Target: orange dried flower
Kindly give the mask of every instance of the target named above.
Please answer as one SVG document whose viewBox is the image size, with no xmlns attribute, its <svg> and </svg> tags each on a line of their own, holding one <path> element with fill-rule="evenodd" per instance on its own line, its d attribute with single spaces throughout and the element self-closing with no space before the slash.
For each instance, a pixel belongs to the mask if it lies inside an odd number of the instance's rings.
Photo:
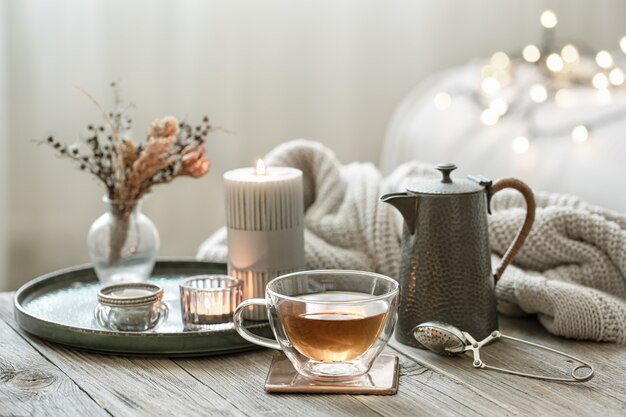
<svg viewBox="0 0 626 417">
<path fill-rule="evenodd" d="M 200 145 L 183 156 L 182 162 L 182 166 L 180 171 L 180 175 L 189 176 L 196 178 L 203 176 L 210 170 L 210 161 L 205 158 L 204 155 L 206 151 L 205 147 Z"/>
<path fill-rule="evenodd" d="M 125 135 L 131 131 L 132 121 L 126 112 L 131 106 L 124 106 L 118 94 L 116 85 L 112 83 L 117 110 L 107 113 L 92 96 L 82 91 L 95 105 L 103 116 L 105 125 L 87 125 L 87 135 L 83 146 L 67 146 L 51 136 L 40 142 L 53 148 L 58 154 L 71 160 L 82 170 L 90 173 L 100 180 L 105 187 L 108 199 L 132 202 L 139 199 L 155 185 L 169 182 L 179 176 L 201 177 L 209 171 L 210 163 L 204 156 L 206 150 L 203 145 L 206 138 L 213 129 L 209 123 L 209 119 L 205 116 L 200 124 L 192 126 L 185 122 L 179 123 L 175 117 L 169 116 L 154 120 L 149 128 L 146 142 L 139 145 Z M 114 264 L 120 257 L 122 248 L 127 238 L 129 225 L 128 220 L 134 204 L 124 204 L 115 215 L 118 220 L 117 225 L 111 232 L 110 255 L 110 262 Z"/>
<path fill-rule="evenodd" d="M 210 161 L 205 158 L 206 149 L 203 145 L 206 138 L 213 129 L 209 123 L 209 119 L 205 116 L 200 124 L 193 126 L 185 122 L 180 123 L 174 116 L 168 116 L 154 120 L 147 131 L 146 143 L 138 144 L 126 136 L 131 130 L 132 122 L 126 111 L 131 107 L 122 104 L 115 85 L 113 85 L 117 110 L 107 113 L 92 96 L 84 92 L 100 111 L 105 121 L 103 125 L 89 124 L 85 147 L 67 146 L 51 137 L 41 142 L 50 146 L 63 156 L 72 159 L 82 171 L 90 172 L 105 185 L 109 199 L 127 201 L 139 199 L 155 185 L 169 182 L 179 176 L 201 177 L 210 170 Z"/>
</svg>

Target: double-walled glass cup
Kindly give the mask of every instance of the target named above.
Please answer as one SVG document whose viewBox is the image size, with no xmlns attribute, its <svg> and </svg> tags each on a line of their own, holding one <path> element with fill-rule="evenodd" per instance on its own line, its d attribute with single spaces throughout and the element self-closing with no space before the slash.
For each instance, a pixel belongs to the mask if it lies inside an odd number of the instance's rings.
<svg viewBox="0 0 626 417">
<path fill-rule="evenodd" d="M 396 281 L 383 275 L 368 272 L 339 270 L 318 270 L 293 273 L 277 277 L 266 285 L 266 299 L 247 299 L 238 306 L 234 314 L 234 326 L 241 336 L 252 343 L 283 351 L 299 373 L 312 379 L 350 379 L 367 373 L 375 360 L 384 348 L 395 326 L 399 288 Z M 242 314 L 246 307 L 255 305 L 267 306 L 270 323 L 277 341 L 255 335 L 246 330 L 242 322 Z"/>
</svg>

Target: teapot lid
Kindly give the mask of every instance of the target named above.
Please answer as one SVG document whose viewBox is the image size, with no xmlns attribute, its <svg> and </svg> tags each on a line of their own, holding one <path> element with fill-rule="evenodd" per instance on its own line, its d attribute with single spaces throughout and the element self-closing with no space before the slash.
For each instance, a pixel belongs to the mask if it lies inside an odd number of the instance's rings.
<svg viewBox="0 0 626 417">
<path fill-rule="evenodd" d="M 473 193 L 485 190 L 484 183 L 462 178 L 451 179 L 451 172 L 458 167 L 452 163 L 437 164 L 435 168 L 443 174 L 443 179 L 428 180 L 424 180 L 410 184 L 407 190 L 412 193 L 421 194 L 466 194 Z"/>
</svg>

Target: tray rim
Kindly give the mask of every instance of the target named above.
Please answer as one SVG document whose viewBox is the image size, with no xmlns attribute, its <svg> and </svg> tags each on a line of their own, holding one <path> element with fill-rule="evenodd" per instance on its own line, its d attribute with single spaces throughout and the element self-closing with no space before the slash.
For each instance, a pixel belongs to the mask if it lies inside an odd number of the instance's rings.
<svg viewBox="0 0 626 417">
<path fill-rule="evenodd" d="M 153 338 L 163 339 L 182 338 L 187 339 L 208 337 L 221 334 L 232 336 L 236 335 L 233 329 L 202 330 L 190 332 L 170 332 L 166 333 L 146 332 L 128 332 L 88 328 L 63 324 L 32 314 L 26 310 L 25 305 L 36 293 L 42 289 L 42 285 L 47 281 L 58 278 L 71 280 L 66 275 L 92 271 L 95 281 L 97 281 L 92 264 L 87 263 L 64 268 L 41 275 L 23 284 L 16 292 L 13 298 L 15 319 L 21 329 L 40 338 L 62 345 L 83 350 L 101 353 L 124 354 L 154 356 L 183 356 L 214 355 L 255 349 L 259 347 L 241 338 L 241 343 L 231 348 L 198 350 L 194 349 L 182 352 L 177 350 L 169 352 L 165 348 L 162 353 L 118 350 L 114 349 L 101 349 L 68 343 L 60 342 L 42 334 L 51 332 L 55 330 L 99 337 L 140 339 Z M 201 261 L 191 258 L 158 257 L 154 268 L 175 268 L 177 264 L 183 267 L 203 266 L 224 267 L 224 263 Z M 250 329 L 266 329 L 270 327 L 268 322 L 249 324 Z M 89 278 L 77 282 L 92 282 Z"/>
</svg>

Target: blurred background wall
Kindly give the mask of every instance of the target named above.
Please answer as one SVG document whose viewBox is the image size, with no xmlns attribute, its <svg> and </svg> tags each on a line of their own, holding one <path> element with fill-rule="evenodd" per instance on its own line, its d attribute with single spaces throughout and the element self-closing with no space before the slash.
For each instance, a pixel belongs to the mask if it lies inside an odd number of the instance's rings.
<svg viewBox="0 0 626 417">
<path fill-rule="evenodd" d="M 500 51 L 539 41 L 538 15 L 547 7 L 557 11 L 561 36 L 574 35 L 596 48 L 612 48 L 625 30 L 626 2 L 615 0 L 578 1 L 456 0 L 318 0 L 214 1 L 94 0 L 72 1 L 0 0 L 0 290 L 13 289 L 34 276 L 63 267 L 88 261 L 84 240 L 89 226 L 104 210 L 99 184 L 33 141 L 51 134 L 69 143 L 78 139 L 88 123 L 99 122 L 99 115 L 76 87 L 90 91 L 106 108 L 112 104 L 109 81 L 119 81 L 126 99 L 134 103 L 135 137 L 140 139 L 152 118 L 170 114 L 195 122 L 207 113 L 215 124 L 229 128 L 231 134 L 217 132 L 209 139 L 208 154 L 213 164 L 211 174 L 200 180 L 181 179 L 154 191 L 144 208 L 160 230 L 163 256 L 193 256 L 199 244 L 223 223 L 222 174 L 228 169 L 249 165 L 277 144 L 300 136 L 328 144 L 344 162 L 357 160 L 378 162 L 383 136 L 394 109 L 415 84 L 437 71 Z"/>
</svg>

